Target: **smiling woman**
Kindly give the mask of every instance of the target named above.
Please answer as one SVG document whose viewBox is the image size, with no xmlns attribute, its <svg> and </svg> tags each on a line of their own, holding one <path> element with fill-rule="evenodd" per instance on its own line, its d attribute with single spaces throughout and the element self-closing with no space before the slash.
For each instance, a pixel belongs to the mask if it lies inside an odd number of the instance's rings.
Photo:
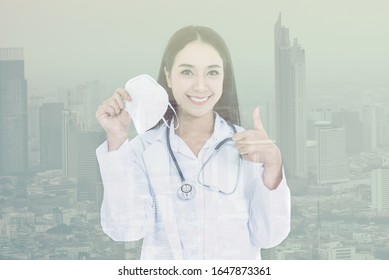
<svg viewBox="0 0 389 280">
<path fill-rule="evenodd" d="M 177 54 L 173 65 L 170 71 L 164 68 L 167 84 L 173 94 L 176 104 L 179 122 L 182 124 L 178 129 L 176 133 L 182 137 L 186 130 L 185 125 L 190 118 L 190 123 L 194 121 L 200 126 L 206 126 L 206 124 L 213 123 L 213 108 L 222 96 L 224 71 L 223 68 L 223 62 L 217 51 L 210 45 L 197 40 L 190 43 L 182 50 Z M 205 141 L 211 136 L 212 128 L 204 134 L 203 141 Z M 200 148 L 205 143 L 199 143 Z"/>
<path fill-rule="evenodd" d="M 283 173 L 281 153 L 269 138 L 262 125 L 258 108 L 253 113 L 254 130 L 245 130 L 239 126 L 239 108 L 232 64 L 228 49 L 220 35 L 208 27 L 188 26 L 176 32 L 168 43 L 161 63 L 158 81 L 167 92 L 173 109 L 168 108 L 162 121 L 153 128 L 128 141 L 128 131 L 131 120 L 125 109 L 125 102 L 133 102 L 128 92 L 121 87 L 97 109 L 96 116 L 107 134 L 107 141 L 96 150 L 104 186 L 104 197 L 101 210 L 102 229 L 113 239 L 119 241 L 143 240 L 141 259 L 259 259 L 261 248 L 275 247 L 286 238 L 290 229 L 290 193 Z"/>
<path fill-rule="evenodd" d="M 217 76 L 210 81 L 221 82 L 222 87 L 221 90 L 223 94 L 215 105 L 215 111 L 219 113 L 225 120 L 233 123 L 239 125 L 240 121 L 238 101 L 232 63 L 228 48 L 222 37 L 211 29 L 206 27 L 193 26 L 189 26 L 176 32 L 169 41 L 164 53 L 160 67 L 158 81 L 167 91 L 169 95 L 169 100 L 175 109 L 177 109 L 177 104 L 171 87 L 168 83 L 169 77 L 167 74 L 173 74 L 174 67 L 181 66 L 176 71 L 183 72 L 182 75 L 194 76 L 200 78 L 205 75 L 208 77 Z M 165 119 L 171 119 L 174 114 L 172 110 L 168 109 L 165 115 Z M 205 81 L 199 79 L 199 86 L 206 86 Z M 199 47 L 200 52 L 195 51 Z M 198 69 L 195 69 L 196 65 Z"/>
</svg>

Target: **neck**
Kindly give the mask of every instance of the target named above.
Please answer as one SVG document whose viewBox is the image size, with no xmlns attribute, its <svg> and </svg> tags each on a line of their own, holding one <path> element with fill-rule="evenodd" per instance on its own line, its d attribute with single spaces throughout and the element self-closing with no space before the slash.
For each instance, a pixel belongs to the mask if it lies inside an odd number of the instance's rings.
<svg viewBox="0 0 389 280">
<path fill-rule="evenodd" d="M 177 130 L 176 129 L 176 134 L 182 138 L 191 137 L 197 138 L 201 138 L 205 137 L 207 139 L 212 135 L 214 128 L 214 116 L 213 112 L 211 112 L 205 116 L 199 117 L 195 117 L 183 114 L 178 115 L 179 122 L 179 126 Z"/>
<path fill-rule="evenodd" d="M 196 117 L 180 114 L 178 114 L 179 126 L 175 133 L 188 145 L 196 157 L 206 142 L 211 136 L 214 130 L 214 117 L 213 112 L 209 112 L 211 113 L 201 117 Z"/>
</svg>

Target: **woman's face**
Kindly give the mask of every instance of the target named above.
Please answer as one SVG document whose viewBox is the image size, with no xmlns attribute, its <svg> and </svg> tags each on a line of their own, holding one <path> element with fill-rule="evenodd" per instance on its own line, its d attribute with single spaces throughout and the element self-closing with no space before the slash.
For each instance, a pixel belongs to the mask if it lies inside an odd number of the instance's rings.
<svg viewBox="0 0 389 280">
<path fill-rule="evenodd" d="M 224 74 L 223 61 L 216 49 L 206 43 L 199 41 L 194 41 L 187 44 L 176 56 L 170 74 L 165 68 L 165 73 L 168 85 L 171 89 L 178 106 L 178 114 L 182 116 L 184 114 L 196 117 L 200 117 L 209 114 L 213 114 L 213 108 L 222 95 Z"/>
</svg>

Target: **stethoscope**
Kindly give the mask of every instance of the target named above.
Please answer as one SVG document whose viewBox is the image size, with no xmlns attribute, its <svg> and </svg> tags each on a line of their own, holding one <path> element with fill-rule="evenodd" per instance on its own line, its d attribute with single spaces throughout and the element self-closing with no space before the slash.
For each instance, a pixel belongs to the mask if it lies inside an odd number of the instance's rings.
<svg viewBox="0 0 389 280">
<path fill-rule="evenodd" d="M 166 129 L 166 133 L 167 145 L 169 153 L 179 174 L 181 181 L 181 187 L 180 185 L 177 191 L 178 197 L 183 200 L 189 200 L 194 198 L 196 193 L 196 189 L 193 185 L 188 183 L 185 178 L 174 154 L 171 147 L 170 140 L 170 129 Z M 200 180 L 200 175 L 202 171 L 212 157 L 216 155 L 221 149 L 222 146 L 228 142 L 233 141 L 231 136 L 223 140 L 216 145 L 213 152 L 209 158 L 205 162 L 202 166 L 197 177 L 198 183 L 214 191 L 218 192 L 222 194 L 227 195 L 233 194 L 236 190 L 239 180 L 242 157 L 239 154 L 239 161 L 237 175 L 235 185 L 231 192 L 225 192 L 221 190 L 217 187 L 201 183 Z M 235 126 L 231 124 L 229 124 L 235 134 L 237 132 Z"/>
</svg>

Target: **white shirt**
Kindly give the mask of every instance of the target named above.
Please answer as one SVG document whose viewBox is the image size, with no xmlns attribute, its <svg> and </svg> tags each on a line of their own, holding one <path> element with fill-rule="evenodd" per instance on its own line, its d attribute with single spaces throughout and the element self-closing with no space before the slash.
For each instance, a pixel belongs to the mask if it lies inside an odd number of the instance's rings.
<svg viewBox="0 0 389 280">
<path fill-rule="evenodd" d="M 290 194 L 284 178 L 276 190 L 270 191 L 262 184 L 262 165 L 242 160 L 239 179 L 234 194 L 225 195 L 205 187 L 198 182 L 199 171 L 207 159 L 214 154 L 215 146 L 224 139 L 233 135 L 233 131 L 227 123 L 217 115 L 213 134 L 196 157 L 182 139 L 174 133 L 173 125 L 169 132 L 172 150 L 187 182 L 195 186 L 196 194 L 193 200 L 180 200 L 176 193 L 182 183 L 177 170 L 167 149 L 166 126 L 147 132 L 126 143 L 117 151 L 108 152 L 106 142 L 97 149 L 97 154 L 104 186 L 104 197 L 101 212 L 102 225 L 105 232 L 115 240 L 128 241 L 144 238 L 141 258 L 150 259 L 260 259 L 260 248 L 269 248 L 277 245 L 288 236 L 290 225 Z M 227 193 L 234 189 L 238 166 L 233 157 L 223 160 L 224 155 L 218 154 L 215 160 L 210 160 L 200 177 L 207 183 L 211 183 Z"/>
</svg>

